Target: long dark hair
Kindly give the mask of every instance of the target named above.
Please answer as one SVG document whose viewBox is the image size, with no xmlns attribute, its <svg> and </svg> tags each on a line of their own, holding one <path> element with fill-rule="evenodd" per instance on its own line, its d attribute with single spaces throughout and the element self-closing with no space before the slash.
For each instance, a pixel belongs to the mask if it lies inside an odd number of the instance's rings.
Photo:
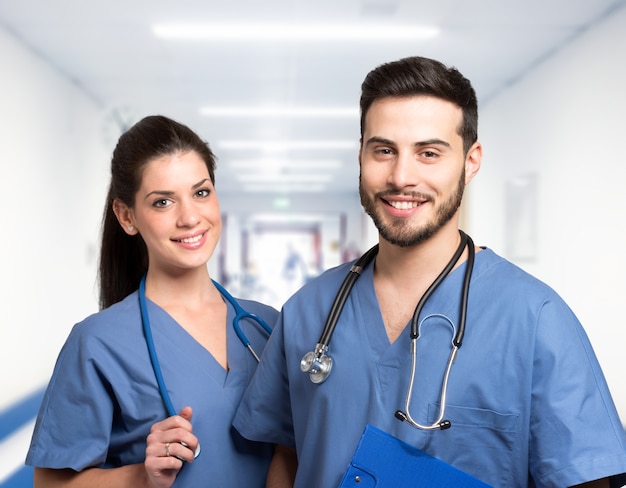
<svg viewBox="0 0 626 488">
<path fill-rule="evenodd" d="M 449 68 L 440 62 L 432 59 L 417 56 L 405 58 L 378 66 L 368 74 L 362 84 L 362 93 L 360 101 L 361 121 L 361 138 L 365 129 L 365 117 L 370 107 L 375 100 L 388 97 L 406 97 L 422 95 L 433 96 L 454 103 L 462 109 L 463 115 L 462 125 L 458 130 L 463 140 L 465 155 L 477 139 L 478 116 L 477 99 L 475 92 L 469 80 L 453 67 Z"/>
<path fill-rule="evenodd" d="M 148 266 L 148 255 L 145 243 L 140 235 L 128 235 L 121 227 L 113 210 L 113 203 L 116 198 L 131 208 L 135 205 L 135 196 L 140 187 L 144 166 L 154 159 L 173 154 L 194 151 L 205 161 L 212 183 L 215 183 L 214 174 L 216 159 L 208 144 L 186 126 L 164 116 L 156 115 L 143 118 L 129 129 L 120 137 L 112 155 L 111 166 L 111 178 L 103 215 L 101 244 L 99 266 L 100 308 L 104 309 L 121 300 L 137 289 L 142 276 L 146 273 Z"/>
</svg>

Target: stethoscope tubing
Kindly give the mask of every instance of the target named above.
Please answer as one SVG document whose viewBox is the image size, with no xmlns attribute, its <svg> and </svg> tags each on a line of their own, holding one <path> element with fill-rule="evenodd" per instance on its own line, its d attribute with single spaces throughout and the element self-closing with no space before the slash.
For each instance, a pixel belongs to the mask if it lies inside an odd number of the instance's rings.
<svg viewBox="0 0 626 488">
<path fill-rule="evenodd" d="M 419 328 L 417 324 L 418 317 L 425 302 L 424 295 L 418 304 L 412 321 L 411 340 L 412 368 L 405 402 L 405 411 L 398 410 L 395 414 L 397 419 L 408 422 L 411 426 L 423 430 L 442 430 L 450 428 L 452 422 L 444 420 L 450 372 L 458 351 L 462 344 L 464 336 L 470 285 L 475 257 L 475 251 L 474 244 L 471 238 L 461 231 L 461 242 L 455 254 L 444 270 L 427 291 L 428 297 L 440 283 L 450 272 L 467 246 L 468 250 L 468 257 L 463 281 L 459 314 L 459 324 L 452 340 L 452 348 L 447 362 L 441 387 L 439 413 L 437 418 L 431 425 L 423 425 L 415 421 L 411 415 L 410 408 L 415 377 L 417 358 L 417 341 L 419 337 Z M 452 322 L 446 317 L 451 326 L 455 330 Z"/>
<path fill-rule="evenodd" d="M 145 290 L 146 275 L 144 275 L 140 281 L 138 293 L 143 330 L 152 366 L 160 393 L 169 417 L 177 414 L 170 397 L 165 383 L 155 347 L 151 328 L 151 324 L 148 312 Z M 238 322 L 244 318 L 249 318 L 257 322 L 269 336 L 272 330 L 266 322 L 259 316 L 250 312 L 245 311 L 233 296 L 229 293 L 216 281 L 211 280 L 221 294 L 235 309 L 236 315 L 233 321 L 233 326 L 236 333 L 241 342 L 252 354 L 257 362 L 259 362 L 259 357 L 252 347 L 250 341 L 241 329 Z"/>
<path fill-rule="evenodd" d="M 419 301 L 412 317 L 410 339 L 416 339 L 419 335 L 418 321 L 422 310 L 427 301 L 441 283 L 449 274 L 460 258 L 466 247 L 472 247 L 468 254 L 468 266 L 473 266 L 474 259 L 473 242 L 469 236 L 463 232 L 459 230 L 461 240 L 454 254 L 443 270 L 431 284 Z M 457 329 L 453 342 L 458 348 L 462 344 L 465 328 L 465 322 L 466 310 L 462 310 L 466 304 L 466 294 L 462 292 L 461 314 L 459 327 Z M 463 290 L 469 287 L 469 279 L 471 276 L 471 272 L 465 274 Z"/>
<path fill-rule="evenodd" d="M 151 362 L 155 375 L 159 390 L 161 396 L 169 417 L 178 414 L 174 408 L 167 390 L 156 352 L 149 319 L 146 300 L 145 285 L 146 276 L 144 275 L 140 281 L 139 290 L 139 296 L 140 308 L 142 319 L 142 324 Z"/>
<path fill-rule="evenodd" d="M 233 321 L 233 327 L 238 337 L 244 346 L 249 350 L 258 363 L 260 360 L 259 356 L 253 348 L 250 341 L 243 332 L 239 324 L 242 319 L 247 318 L 254 320 L 261 326 L 268 335 L 271 335 L 272 331 L 271 327 L 259 316 L 243 309 L 236 299 L 222 287 L 219 283 L 212 279 L 214 285 L 225 299 L 235 308 L 236 315 Z"/>
<path fill-rule="evenodd" d="M 344 279 L 334 300 L 321 335 L 318 341 L 319 344 L 327 348 L 329 344 L 341 313 L 354 284 L 364 269 L 373 259 L 377 254 L 380 247 L 376 244 L 357 260 L 352 266 Z"/>
<path fill-rule="evenodd" d="M 424 430 L 445 429 L 450 427 L 451 423 L 444 419 L 449 375 L 458 351 L 463 342 L 467 313 L 469 290 L 475 257 L 475 248 L 472 239 L 459 229 L 460 242 L 454 254 L 441 272 L 428 288 L 420 299 L 412 317 L 410 330 L 412 361 L 410 380 L 405 401 L 405 411 L 397 410 L 394 416 L 402 421 L 406 421 L 414 427 Z M 468 255 L 462 288 L 458 327 L 453 329 L 452 349 L 445 370 L 440 395 L 440 407 L 437 420 L 431 425 L 421 425 L 412 418 L 409 410 L 411 401 L 415 377 L 417 357 L 417 341 L 420 333 L 418 321 L 423 308 L 430 297 L 452 270 L 467 247 Z M 357 260 L 344 279 L 336 295 L 319 339 L 313 351 L 307 353 L 303 356 L 300 366 L 302 371 L 309 374 L 310 381 L 317 384 L 324 382 L 332 370 L 333 361 L 331 356 L 327 353 L 332 335 L 337 324 L 341 313 L 355 282 L 361 274 L 362 270 L 371 262 L 380 248 L 376 244 Z"/>
</svg>

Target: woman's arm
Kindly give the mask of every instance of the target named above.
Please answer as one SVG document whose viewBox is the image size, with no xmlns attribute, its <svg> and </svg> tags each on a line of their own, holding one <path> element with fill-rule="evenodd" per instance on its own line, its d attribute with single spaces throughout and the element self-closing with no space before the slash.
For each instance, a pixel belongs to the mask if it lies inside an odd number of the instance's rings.
<svg viewBox="0 0 626 488">
<path fill-rule="evenodd" d="M 79 472 L 69 469 L 34 468 L 34 488 L 107 488 L 113 486 L 121 488 L 170 488 L 174 481 L 184 462 L 194 462 L 194 451 L 198 444 L 197 438 L 192 434 L 191 418 L 193 410 L 189 407 L 185 407 L 179 415 L 170 417 L 153 425 L 151 431 L 146 440 L 146 455 L 145 462 L 116 468 L 105 469 L 101 468 L 89 468 Z"/>
<path fill-rule="evenodd" d="M 112 469 L 89 468 L 79 472 L 74 471 L 70 469 L 60 469 L 38 468 L 34 468 L 34 488 L 71 488 L 90 487 L 95 488 L 115 486 L 145 488 L 156 486 L 149 484 L 148 477 L 143 464 L 135 464 Z"/>
</svg>

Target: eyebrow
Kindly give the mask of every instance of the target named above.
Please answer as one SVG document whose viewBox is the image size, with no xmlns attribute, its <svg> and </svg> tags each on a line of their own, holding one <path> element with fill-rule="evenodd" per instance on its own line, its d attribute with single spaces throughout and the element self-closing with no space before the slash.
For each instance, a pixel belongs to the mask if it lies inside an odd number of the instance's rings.
<svg viewBox="0 0 626 488">
<path fill-rule="evenodd" d="M 435 138 L 422 141 L 418 141 L 414 143 L 414 147 L 420 147 L 436 145 L 443 146 L 450 148 L 451 144 L 445 141 L 440 139 Z M 382 144 L 386 145 L 395 146 L 396 145 L 394 141 L 382 137 L 374 136 L 366 141 L 365 145 L 378 144 Z"/>
<path fill-rule="evenodd" d="M 147 194 L 144 198 L 145 199 L 155 195 L 162 196 L 169 196 L 174 194 L 175 192 L 171 191 L 161 190 L 156 190 Z M 204 178 L 204 179 L 200 181 L 192 186 L 192 189 L 195 190 L 199 188 L 205 184 L 205 183 L 210 181 L 210 178 Z"/>
<path fill-rule="evenodd" d="M 191 187 L 193 188 L 191 189 L 197 189 L 206 183 L 210 181 L 210 178 L 205 178 Z"/>
<path fill-rule="evenodd" d="M 381 137 L 375 136 L 374 136 L 370 138 L 365 142 L 365 145 L 377 144 L 394 145 L 396 144 L 392 141 Z"/>
</svg>

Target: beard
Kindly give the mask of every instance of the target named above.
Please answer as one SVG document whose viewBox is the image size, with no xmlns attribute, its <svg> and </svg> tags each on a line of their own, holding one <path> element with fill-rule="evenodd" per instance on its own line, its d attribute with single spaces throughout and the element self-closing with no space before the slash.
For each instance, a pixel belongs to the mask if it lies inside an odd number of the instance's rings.
<svg viewBox="0 0 626 488">
<path fill-rule="evenodd" d="M 373 199 L 369 197 L 362 186 L 361 175 L 359 177 L 359 192 L 361 203 L 365 211 L 372 219 L 381 236 L 390 243 L 402 247 L 410 247 L 425 242 L 433 236 L 453 218 L 461 204 L 465 186 L 465 171 L 463 170 L 457 186 L 448 199 L 436 206 L 434 217 L 424 225 L 416 228 L 408 219 L 400 218 L 392 218 L 390 222 L 386 222 L 382 212 L 377 208 L 376 204 L 380 199 L 390 195 L 410 195 L 425 199 L 428 202 L 433 202 L 432 196 L 415 193 L 405 193 L 395 190 L 388 190 L 376 193 Z"/>
</svg>

